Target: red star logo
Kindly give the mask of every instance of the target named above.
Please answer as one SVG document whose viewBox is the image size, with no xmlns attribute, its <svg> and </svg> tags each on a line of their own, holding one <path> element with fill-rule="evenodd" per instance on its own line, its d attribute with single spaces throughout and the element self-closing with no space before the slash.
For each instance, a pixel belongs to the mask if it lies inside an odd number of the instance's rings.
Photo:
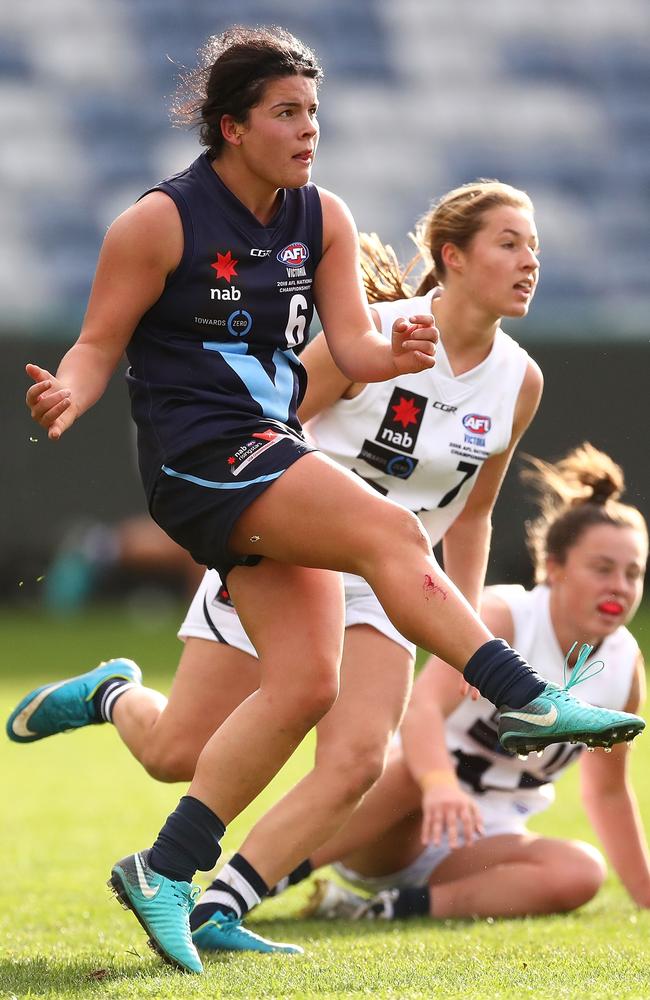
<svg viewBox="0 0 650 1000">
<path fill-rule="evenodd" d="M 227 460 L 228 464 L 231 465 L 235 464 L 235 458 L 231 456 Z"/>
<path fill-rule="evenodd" d="M 407 399 L 401 396 L 399 404 L 390 407 L 395 411 L 394 421 L 401 424 L 405 429 L 411 423 L 416 424 L 418 415 L 422 409 L 415 406 L 413 398 Z"/>
<path fill-rule="evenodd" d="M 226 254 L 217 253 L 217 257 L 216 261 L 210 265 L 216 272 L 217 278 L 222 278 L 226 280 L 230 283 L 232 277 L 237 275 L 236 267 L 238 260 L 233 258 L 229 249 Z"/>
</svg>

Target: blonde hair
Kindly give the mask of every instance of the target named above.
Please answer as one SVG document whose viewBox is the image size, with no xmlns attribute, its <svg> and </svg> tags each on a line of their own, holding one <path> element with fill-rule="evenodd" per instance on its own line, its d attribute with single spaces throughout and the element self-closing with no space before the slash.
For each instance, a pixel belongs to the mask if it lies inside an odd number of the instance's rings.
<svg viewBox="0 0 650 1000">
<path fill-rule="evenodd" d="M 539 517 L 526 524 L 527 543 L 533 561 L 536 583 L 546 582 L 546 559 L 551 557 L 561 564 L 565 561 L 568 550 L 576 544 L 581 536 L 589 527 L 602 524 L 633 528 L 643 536 L 647 548 L 648 532 L 644 517 L 637 508 L 620 502 L 619 498 L 625 490 L 623 470 L 608 455 L 586 442 L 554 464 L 529 456 L 523 456 L 531 467 L 522 471 L 521 478 L 538 493 Z"/>
<path fill-rule="evenodd" d="M 392 247 L 383 244 L 376 233 L 360 234 L 361 264 L 365 289 L 370 302 L 389 301 L 423 295 L 444 280 L 445 269 L 442 257 L 442 247 L 450 242 L 462 250 L 466 249 L 482 226 L 485 213 L 493 208 L 506 205 L 534 212 L 533 204 L 527 193 L 497 180 L 479 179 L 448 192 L 436 203 L 418 223 L 414 234 L 410 234 L 419 251 L 403 269 Z M 410 280 L 411 273 L 417 269 L 422 273 L 419 282 L 414 285 Z"/>
</svg>

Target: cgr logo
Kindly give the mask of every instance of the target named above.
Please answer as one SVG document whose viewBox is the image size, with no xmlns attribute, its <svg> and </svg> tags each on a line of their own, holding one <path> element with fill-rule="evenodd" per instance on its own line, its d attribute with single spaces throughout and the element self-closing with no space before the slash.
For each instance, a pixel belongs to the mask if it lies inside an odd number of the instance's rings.
<svg viewBox="0 0 650 1000">
<path fill-rule="evenodd" d="M 302 266 L 310 256 L 308 248 L 302 242 L 293 242 L 282 249 L 277 255 L 276 259 L 281 263 L 290 268 L 297 268 Z"/>
<path fill-rule="evenodd" d="M 484 435 L 488 433 L 491 427 L 491 417 L 472 413 L 466 415 L 461 419 L 464 427 L 473 434 L 478 435 Z"/>
<path fill-rule="evenodd" d="M 252 248 L 250 251 L 250 256 L 254 257 L 258 257 L 262 258 L 267 257 L 272 253 L 272 249 L 262 249 Z"/>
<path fill-rule="evenodd" d="M 440 401 L 433 401 L 433 408 L 438 409 L 446 413 L 454 413 L 457 411 L 457 407 L 444 403 Z"/>
</svg>

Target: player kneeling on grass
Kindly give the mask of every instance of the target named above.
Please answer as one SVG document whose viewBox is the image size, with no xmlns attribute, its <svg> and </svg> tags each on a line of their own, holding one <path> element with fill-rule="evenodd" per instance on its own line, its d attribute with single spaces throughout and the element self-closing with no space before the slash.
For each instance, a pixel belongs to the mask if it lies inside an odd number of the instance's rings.
<svg viewBox="0 0 650 1000">
<path fill-rule="evenodd" d="M 497 740 L 497 712 L 482 698 L 464 698 L 452 670 L 433 657 L 419 677 L 390 766 L 344 829 L 310 859 L 314 868 L 334 861 L 340 874 L 373 895 L 368 899 L 330 882 L 319 882 L 307 911 L 319 917 L 392 918 L 427 914 L 439 918 L 535 915 L 573 910 L 591 900 L 605 880 L 605 864 L 597 849 L 581 841 L 538 836 L 526 828 L 528 818 L 550 806 L 554 797 L 553 781 L 575 760 L 580 758 L 582 799 L 592 825 L 623 884 L 638 906 L 650 907 L 650 873 L 647 844 L 627 774 L 629 747 L 621 743 L 607 756 L 601 751 L 584 754 L 585 746 L 559 743 L 525 759 L 504 753 Z M 639 511 L 617 501 L 624 485 L 621 470 L 604 454 L 585 444 L 554 466 L 537 462 L 524 474 L 540 490 L 542 515 L 528 528 L 538 584 L 530 592 L 516 585 L 486 589 L 481 613 L 489 628 L 532 658 L 545 662 L 550 678 L 561 684 L 564 670 L 581 685 L 581 695 L 593 704 L 636 712 L 644 696 L 644 667 L 638 645 L 626 627 L 639 604 L 648 549 L 647 527 Z M 564 669 L 562 652 L 576 639 L 594 646 L 590 665 L 588 649 L 575 648 Z"/>
</svg>

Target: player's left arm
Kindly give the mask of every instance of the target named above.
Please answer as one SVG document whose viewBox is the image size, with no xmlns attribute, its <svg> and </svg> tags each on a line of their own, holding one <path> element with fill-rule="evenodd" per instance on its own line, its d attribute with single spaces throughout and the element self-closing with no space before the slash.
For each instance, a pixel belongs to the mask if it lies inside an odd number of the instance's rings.
<svg viewBox="0 0 650 1000">
<path fill-rule="evenodd" d="M 630 745 L 623 743 L 614 746 L 609 755 L 598 749 L 592 754 L 584 753 L 581 763 L 581 791 L 583 803 L 591 823 L 602 843 L 608 858 L 631 897 L 641 907 L 650 908 L 650 853 L 635 794 L 629 776 Z M 643 657 L 639 654 L 628 701 L 625 707 L 626 711 L 637 713 L 645 698 L 645 675 Z"/>
<path fill-rule="evenodd" d="M 316 270 L 314 285 L 314 301 L 336 366 L 353 382 L 375 382 L 433 367 L 438 334 L 432 314 L 418 314 L 397 319 L 393 325 L 391 340 L 386 339 L 377 332 L 372 321 L 362 281 L 358 235 L 353 219 L 345 203 L 330 192 L 319 189 L 323 214 L 323 253 Z"/>
<path fill-rule="evenodd" d="M 443 556 L 445 572 L 461 591 L 474 608 L 478 610 L 488 560 L 491 536 L 491 515 L 504 478 L 516 447 L 532 420 L 538 408 L 543 388 L 543 376 L 537 364 L 530 359 L 520 388 L 514 413 L 511 439 L 506 450 L 486 460 L 479 473 L 464 508 L 445 534 L 443 541 Z"/>
</svg>

